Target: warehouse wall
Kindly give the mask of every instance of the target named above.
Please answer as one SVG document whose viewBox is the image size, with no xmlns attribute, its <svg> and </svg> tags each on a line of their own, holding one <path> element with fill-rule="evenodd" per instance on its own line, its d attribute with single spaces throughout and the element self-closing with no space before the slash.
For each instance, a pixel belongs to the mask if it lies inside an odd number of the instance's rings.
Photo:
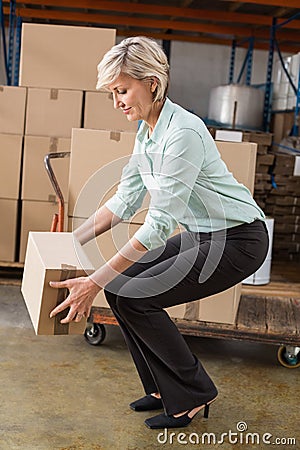
<svg viewBox="0 0 300 450">
<path fill-rule="evenodd" d="M 230 58 L 231 47 L 226 46 L 173 41 L 171 47 L 171 56 L 170 60 L 171 72 L 171 79 L 169 95 L 172 100 L 191 110 L 202 117 L 206 117 L 208 112 L 209 94 L 211 88 L 219 85 L 228 83 Z M 254 52 L 251 84 L 265 83 L 266 79 L 268 52 L 256 50 Z M 235 74 L 235 80 L 237 78 L 246 54 L 246 49 L 238 48 L 236 53 Z"/>
</svg>

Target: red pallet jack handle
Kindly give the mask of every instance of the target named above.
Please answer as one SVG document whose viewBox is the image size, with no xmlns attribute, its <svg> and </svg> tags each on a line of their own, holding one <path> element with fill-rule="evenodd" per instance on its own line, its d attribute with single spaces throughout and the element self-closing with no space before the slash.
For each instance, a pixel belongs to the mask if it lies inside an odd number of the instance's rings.
<svg viewBox="0 0 300 450">
<path fill-rule="evenodd" d="M 49 153 L 45 155 L 44 160 L 44 164 L 50 180 L 56 194 L 58 201 L 58 213 L 55 213 L 52 220 L 51 228 L 51 232 L 64 232 L 64 198 L 51 164 L 51 159 L 63 158 L 70 157 L 70 152 L 60 152 L 54 153 Z"/>
</svg>

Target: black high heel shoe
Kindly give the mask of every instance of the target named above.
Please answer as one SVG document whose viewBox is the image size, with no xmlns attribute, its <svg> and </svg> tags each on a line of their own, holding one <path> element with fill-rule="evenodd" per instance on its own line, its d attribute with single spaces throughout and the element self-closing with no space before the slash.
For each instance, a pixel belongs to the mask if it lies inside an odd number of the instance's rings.
<svg viewBox="0 0 300 450">
<path fill-rule="evenodd" d="M 149 428 L 154 429 L 175 428 L 179 428 L 188 426 L 192 421 L 197 414 L 204 409 L 204 418 L 208 418 L 209 414 L 209 406 L 215 399 L 203 405 L 199 411 L 191 418 L 188 415 L 192 410 L 187 411 L 186 413 L 178 417 L 175 417 L 172 415 L 161 414 L 145 420 L 145 423 Z"/>
<path fill-rule="evenodd" d="M 148 411 L 162 409 L 163 407 L 162 401 L 161 398 L 157 398 L 150 394 L 144 397 L 133 402 L 128 406 L 135 411 Z"/>
</svg>

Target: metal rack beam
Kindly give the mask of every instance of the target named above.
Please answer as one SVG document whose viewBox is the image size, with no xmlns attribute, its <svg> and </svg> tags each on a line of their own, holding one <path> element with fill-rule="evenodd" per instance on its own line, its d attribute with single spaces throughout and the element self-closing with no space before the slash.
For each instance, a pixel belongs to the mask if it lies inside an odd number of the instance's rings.
<svg viewBox="0 0 300 450">
<path fill-rule="evenodd" d="M 292 129 L 292 135 L 296 135 L 293 133 L 298 133 L 299 129 L 298 120 L 299 113 L 300 93 L 299 83 L 300 81 L 300 68 L 299 71 L 298 89 L 296 89 L 293 83 L 291 78 L 287 72 L 284 66 L 283 61 L 279 47 L 279 45 L 276 39 L 276 33 L 279 28 L 283 27 L 291 22 L 300 16 L 300 12 L 287 19 L 282 22 L 278 23 L 276 19 L 273 19 L 273 23 L 271 28 L 270 37 L 270 44 L 268 60 L 267 73 L 266 88 L 265 92 L 264 113 L 264 120 L 263 122 L 265 131 L 269 131 L 270 124 L 271 110 L 271 99 L 272 77 L 273 65 L 274 53 L 275 49 L 277 50 L 283 69 L 285 72 L 290 83 L 291 84 L 296 95 L 296 105 L 295 114 L 294 125 Z"/>
<path fill-rule="evenodd" d="M 232 40 L 231 53 L 230 61 L 229 76 L 229 84 L 234 83 L 234 71 L 235 65 L 236 47 L 248 41 L 248 49 L 239 74 L 237 78 L 237 85 L 241 80 L 246 68 L 246 86 L 251 84 L 252 65 L 253 57 L 254 43 L 254 39 L 252 36 L 251 38 L 243 40 L 239 42 L 236 40 Z"/>
<path fill-rule="evenodd" d="M 270 126 L 271 108 L 271 103 L 272 81 L 273 62 L 274 56 L 274 44 L 277 20 L 274 17 L 272 26 L 270 32 L 270 37 L 269 50 L 267 68 L 267 72 L 264 103 L 263 121 L 263 125 L 264 131 L 269 131 Z"/>
<path fill-rule="evenodd" d="M 4 1 L 0 0 L 0 13 L 1 15 L 0 20 L 2 44 L 1 54 L 3 54 L 6 80 L 6 85 L 18 85 L 19 69 L 20 52 L 21 30 L 22 21 L 21 17 L 17 17 L 16 12 L 17 11 L 16 4 L 16 0 L 11 0 L 9 10 L 8 39 L 7 41 L 4 16 L 6 8 L 2 6 Z"/>
<path fill-rule="evenodd" d="M 92 13 L 82 11 L 49 9 L 25 8 L 20 4 L 18 9 L 18 13 L 21 17 L 25 18 L 49 20 L 59 20 L 67 23 L 76 22 L 116 26 L 123 26 L 140 27 L 154 29 L 168 29 L 176 31 L 206 33 L 223 37 L 229 36 L 234 37 L 249 37 L 253 36 L 258 39 L 269 40 L 269 34 L 268 30 L 258 28 L 254 25 L 244 24 L 242 27 L 235 24 L 229 25 L 224 25 L 221 23 L 208 23 L 180 20 L 173 20 L 157 18 L 156 20 L 148 16 L 142 17 L 133 17 L 126 15 L 116 15 L 100 13 L 96 12 Z M 300 37 L 299 31 L 294 30 L 283 32 L 281 38 L 286 41 L 298 42 Z"/>
<path fill-rule="evenodd" d="M 21 19 L 21 17 L 17 17 L 16 34 L 16 44 L 14 58 L 14 68 L 13 85 L 17 86 L 19 82 L 19 73 L 20 61 L 21 41 L 22 17 Z"/>
<path fill-rule="evenodd" d="M 16 13 L 16 2 L 15 0 L 11 0 L 10 3 L 9 25 L 9 31 L 8 52 L 8 59 L 7 57 L 8 62 L 7 83 L 9 85 L 13 84 L 12 83 L 13 66 L 14 62 L 14 50 L 15 46 L 14 45 L 15 35 Z"/>
<path fill-rule="evenodd" d="M 295 114 L 294 123 L 291 131 L 291 135 L 294 136 L 299 136 L 299 123 L 300 105 L 300 68 L 299 66 L 298 83 L 298 87 L 297 91 L 296 100 Z"/>
<path fill-rule="evenodd" d="M 217 22 L 243 23 L 249 25 L 263 25 L 272 26 L 272 18 L 268 15 L 244 13 L 240 13 L 228 11 L 209 10 L 197 8 L 179 7 L 154 4 L 148 4 L 124 1 L 106 1 L 96 2 L 92 0 L 30 0 L 26 1 L 22 0 L 17 0 L 17 6 L 23 6 L 27 4 L 45 7 L 56 7 L 74 9 L 91 10 L 135 14 L 142 14 L 154 16 L 168 16 L 178 18 L 209 20 Z M 300 21 L 295 21 L 288 25 L 287 28 L 300 29 Z M 285 19 L 278 19 L 278 23 L 283 22 Z"/>
</svg>

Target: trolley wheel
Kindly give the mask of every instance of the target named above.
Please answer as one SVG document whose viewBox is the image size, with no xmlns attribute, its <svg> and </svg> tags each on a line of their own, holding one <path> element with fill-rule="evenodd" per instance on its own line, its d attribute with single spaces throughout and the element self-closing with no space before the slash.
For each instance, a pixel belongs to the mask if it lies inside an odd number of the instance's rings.
<svg viewBox="0 0 300 450">
<path fill-rule="evenodd" d="M 290 369 L 294 369 L 300 367 L 300 348 L 298 347 L 287 346 L 281 345 L 278 350 L 277 355 L 278 360 L 281 365 L 285 367 Z"/>
<path fill-rule="evenodd" d="M 88 324 L 84 334 L 85 338 L 90 345 L 100 345 L 104 340 L 106 336 L 106 330 L 104 325 L 103 324 L 95 323 L 91 323 L 93 324 Z"/>
</svg>

